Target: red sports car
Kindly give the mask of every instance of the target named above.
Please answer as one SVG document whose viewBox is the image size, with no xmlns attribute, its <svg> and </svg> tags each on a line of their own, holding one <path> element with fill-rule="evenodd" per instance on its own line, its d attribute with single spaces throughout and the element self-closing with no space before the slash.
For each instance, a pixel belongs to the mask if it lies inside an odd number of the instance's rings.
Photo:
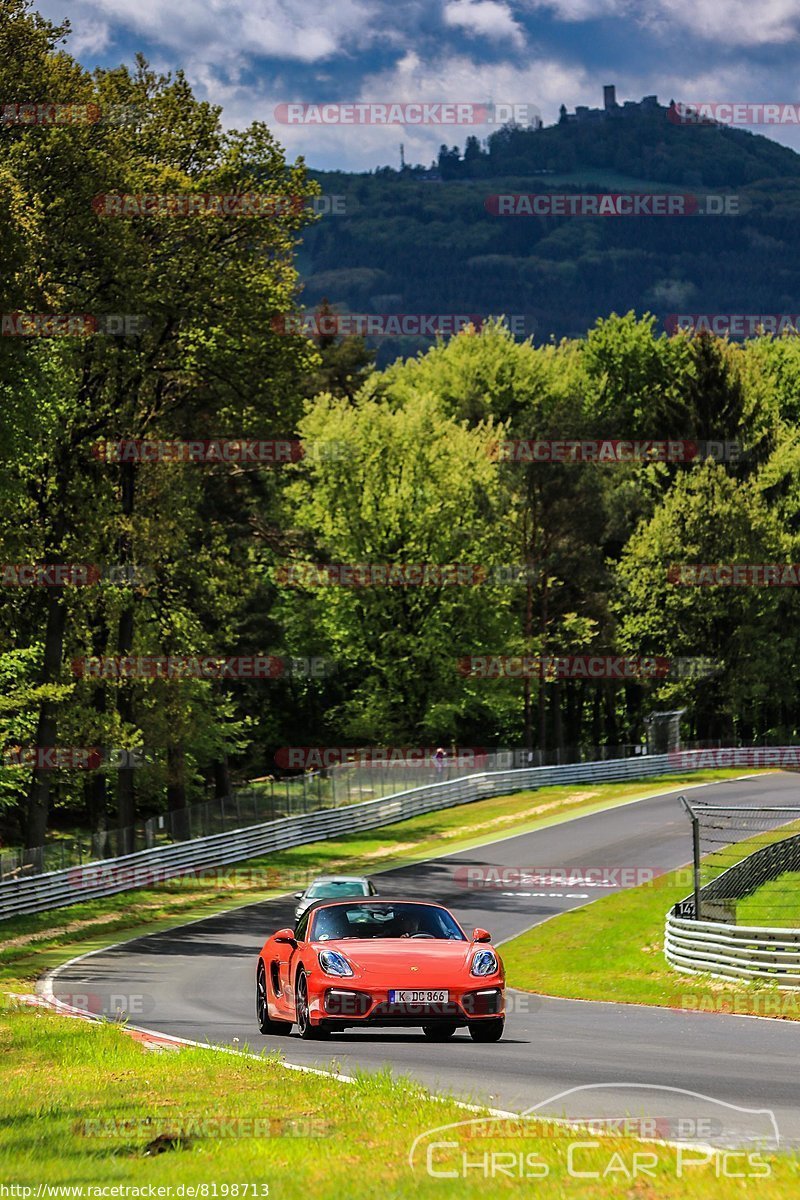
<svg viewBox="0 0 800 1200">
<path fill-rule="evenodd" d="M 303 1039 L 321 1038 L 350 1026 L 419 1026 L 430 1040 L 446 1040 L 460 1027 L 467 1027 L 474 1041 L 494 1042 L 503 1035 L 505 1011 L 503 964 L 486 931 L 476 927 L 469 939 L 452 914 L 441 905 L 419 901 L 349 898 L 314 902 L 299 919 L 295 929 L 281 929 L 265 942 L 257 963 L 257 1017 L 262 1034 L 288 1033 L 295 1022 Z"/>
</svg>

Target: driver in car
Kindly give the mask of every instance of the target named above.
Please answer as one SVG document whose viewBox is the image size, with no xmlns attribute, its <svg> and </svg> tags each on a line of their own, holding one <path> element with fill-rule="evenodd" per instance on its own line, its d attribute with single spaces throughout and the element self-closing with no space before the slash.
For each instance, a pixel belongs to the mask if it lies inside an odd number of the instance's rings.
<svg viewBox="0 0 800 1200">
<path fill-rule="evenodd" d="M 411 937 L 420 932 L 418 919 L 412 913 L 406 913 L 399 916 L 397 924 L 397 936 L 402 937 Z"/>
</svg>

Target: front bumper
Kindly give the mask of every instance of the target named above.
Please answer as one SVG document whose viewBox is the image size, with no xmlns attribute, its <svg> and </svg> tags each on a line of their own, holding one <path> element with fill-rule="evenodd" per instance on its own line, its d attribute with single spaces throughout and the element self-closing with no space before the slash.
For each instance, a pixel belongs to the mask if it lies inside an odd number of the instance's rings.
<svg viewBox="0 0 800 1200">
<path fill-rule="evenodd" d="M 445 1002 L 410 1004 L 390 1003 L 387 989 L 370 991 L 339 985 L 326 986 L 317 1004 L 312 1006 L 312 1015 L 331 1027 L 343 1028 L 349 1025 L 390 1026 L 413 1026 L 442 1024 L 464 1026 L 472 1022 L 505 1016 L 505 1001 L 503 984 L 485 984 L 476 986 L 456 991 L 449 989 L 450 998 Z"/>
</svg>

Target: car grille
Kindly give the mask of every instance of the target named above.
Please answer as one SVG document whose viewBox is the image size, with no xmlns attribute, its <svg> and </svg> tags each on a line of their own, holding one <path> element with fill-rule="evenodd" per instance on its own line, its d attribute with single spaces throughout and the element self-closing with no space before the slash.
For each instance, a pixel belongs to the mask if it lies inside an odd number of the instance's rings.
<svg viewBox="0 0 800 1200">
<path fill-rule="evenodd" d="M 401 1018 L 418 1019 L 426 1017 L 463 1017 L 463 1012 L 459 1005 L 452 1001 L 447 1002 L 407 1004 L 393 1003 L 383 1003 L 376 1006 L 370 1014 L 370 1019 L 391 1018 Z"/>
</svg>

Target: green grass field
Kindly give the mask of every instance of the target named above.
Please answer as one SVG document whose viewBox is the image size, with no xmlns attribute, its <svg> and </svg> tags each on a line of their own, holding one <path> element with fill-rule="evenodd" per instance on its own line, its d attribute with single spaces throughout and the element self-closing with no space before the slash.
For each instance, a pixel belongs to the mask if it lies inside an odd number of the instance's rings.
<svg viewBox="0 0 800 1200">
<path fill-rule="evenodd" d="M 794 1159 L 761 1153 L 746 1168 L 765 1176 L 748 1180 L 719 1178 L 724 1160 L 693 1148 L 683 1152 L 662 1143 L 642 1143 L 631 1137 L 570 1136 L 547 1123 L 473 1123 L 476 1117 L 450 1100 L 431 1097 L 415 1083 L 383 1073 L 360 1076 L 352 1084 L 283 1068 L 274 1057 L 259 1060 L 195 1049 L 150 1053 L 113 1025 L 93 1026 L 40 1011 L 5 1012 L 0 1019 L 3 1050 L 0 1107 L 0 1184 L 37 1189 L 40 1184 L 104 1187 L 171 1187 L 171 1194 L 218 1196 L 377 1200 L 418 1197 L 434 1200 L 485 1200 L 486 1196 L 629 1197 L 739 1197 L 746 1182 L 767 1199 L 790 1195 L 797 1176 Z M 425 1137 L 426 1132 L 458 1122 L 471 1124 Z M 411 1167 L 408 1153 L 420 1134 L 422 1138 Z"/>
<path fill-rule="evenodd" d="M 786 872 L 777 878 L 768 882 L 744 899 L 738 901 L 736 905 L 736 921 L 737 925 L 782 928 L 797 928 L 800 924 L 800 872 Z"/>
</svg>

